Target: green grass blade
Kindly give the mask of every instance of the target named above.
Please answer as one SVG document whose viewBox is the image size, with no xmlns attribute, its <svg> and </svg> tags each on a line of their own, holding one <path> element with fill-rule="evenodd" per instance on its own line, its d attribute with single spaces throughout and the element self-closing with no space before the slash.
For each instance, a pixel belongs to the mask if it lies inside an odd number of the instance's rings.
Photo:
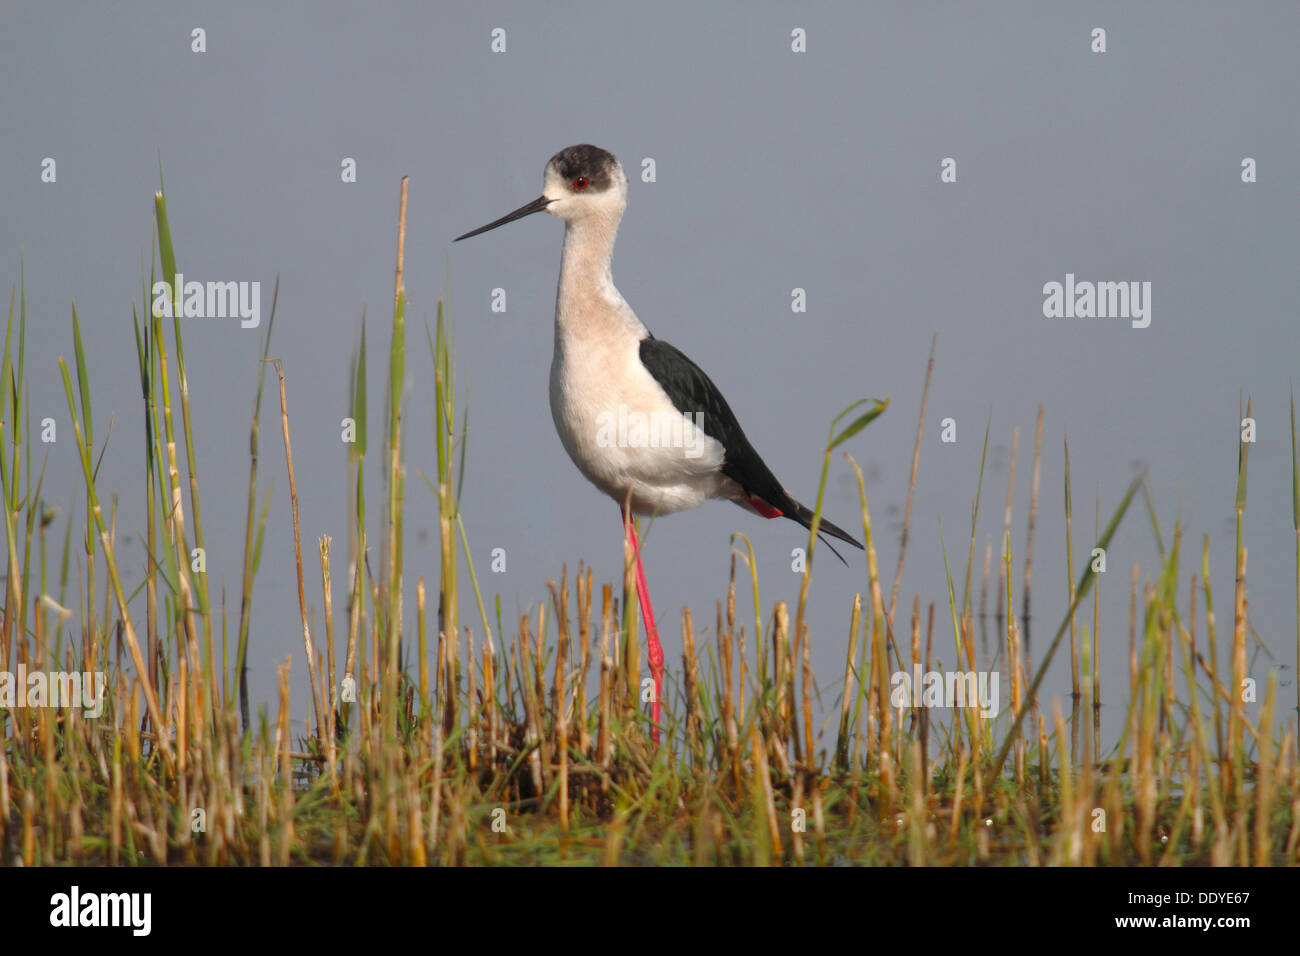
<svg viewBox="0 0 1300 956">
<path fill-rule="evenodd" d="M 1009 731 L 986 777 L 985 790 L 990 790 L 997 779 L 1007 756 L 1018 736 L 1021 725 L 1036 698 L 1041 684 L 1079 603 L 1087 593 L 1096 574 L 1090 560 L 1082 575 L 1064 619 L 1058 628 L 1029 687 L 1023 696 L 1024 703 L 1017 714 Z M 1105 550 L 1145 477 L 1144 473 L 1134 478 L 1113 514 L 1096 546 Z"/>
<path fill-rule="evenodd" d="M 886 411 L 889 405 L 890 398 L 882 399 L 862 399 L 845 409 L 832 422 L 832 432 L 835 425 L 855 409 L 868 402 L 872 403 L 872 407 L 857 418 L 831 439 L 827 451 L 832 450 L 860 432 Z"/>
</svg>

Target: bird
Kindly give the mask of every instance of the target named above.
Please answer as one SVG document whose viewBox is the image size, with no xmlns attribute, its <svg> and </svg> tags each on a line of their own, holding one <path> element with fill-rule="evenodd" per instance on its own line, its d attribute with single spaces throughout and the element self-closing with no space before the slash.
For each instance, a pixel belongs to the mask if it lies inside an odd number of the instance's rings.
<svg viewBox="0 0 1300 956">
<path fill-rule="evenodd" d="M 613 248 L 628 199 L 628 179 L 614 154 L 587 143 L 561 149 L 545 163 L 543 195 L 502 217 L 456 238 L 457 243 L 542 211 L 565 222 L 554 322 L 554 345 L 549 384 L 550 408 L 561 443 L 578 469 L 591 483 L 618 503 L 622 522 L 636 562 L 636 589 L 647 633 L 648 658 L 655 686 L 651 730 L 655 743 L 659 738 L 664 659 L 641 560 L 641 550 L 633 516 L 668 514 L 695 507 L 712 498 L 727 499 L 765 518 L 785 517 L 811 530 L 814 513 L 790 495 L 755 450 L 721 391 L 701 368 L 678 349 L 650 332 L 614 285 L 611 270 Z M 822 517 L 818 531 L 862 550 L 863 545 L 847 532 Z"/>
</svg>

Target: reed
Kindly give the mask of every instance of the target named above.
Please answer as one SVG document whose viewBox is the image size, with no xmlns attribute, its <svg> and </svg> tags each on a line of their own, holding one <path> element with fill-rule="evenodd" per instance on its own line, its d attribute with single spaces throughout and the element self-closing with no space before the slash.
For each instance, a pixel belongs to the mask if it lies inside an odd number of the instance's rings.
<svg viewBox="0 0 1300 956">
<path fill-rule="evenodd" d="M 290 440 L 294 365 L 270 354 L 276 300 L 263 338 L 251 418 L 240 606 L 228 661 L 224 591 L 215 596 L 206 577 L 194 426 L 179 323 L 132 314 L 145 431 L 137 497 L 146 505 L 145 562 L 133 568 L 120 561 L 112 493 L 98 477 L 109 435 L 95 431 L 94 384 L 117 370 L 91 368 L 73 310 L 70 362 L 60 359 L 86 514 L 58 512 L 42 495 L 44 464 L 32 463 L 25 342 L 27 289 L 20 266 L 0 366 L 0 485 L 8 563 L 0 638 L 0 666 L 103 671 L 103 714 L 90 718 L 82 708 L 7 707 L 0 712 L 0 858 L 25 864 L 202 865 L 784 864 L 1275 865 L 1300 863 L 1300 737 L 1276 667 L 1265 675 L 1262 706 L 1248 711 L 1241 696 L 1249 643 L 1246 489 L 1248 446 L 1239 449 L 1231 639 L 1221 660 L 1205 536 L 1194 575 L 1182 573 L 1185 519 L 1165 539 L 1145 477 L 1134 478 L 1101 523 L 1100 495 L 1085 568 L 1077 575 L 1068 441 L 1064 446 L 1068 579 L 1063 589 L 1035 588 L 1034 611 L 1060 623 L 1030 660 L 1030 584 L 1038 501 L 1044 411 L 1038 407 L 1024 531 L 1017 525 L 1011 473 L 995 575 L 991 537 L 984 548 L 981 628 L 991 579 L 1001 620 L 992 647 L 975 641 L 972 582 L 991 413 L 972 502 L 968 557 L 960 599 L 944 552 L 946 579 L 912 591 L 896 619 L 904 548 L 886 600 L 865 481 L 855 462 L 866 551 L 865 578 L 839 633 L 813 632 L 813 558 L 831 455 L 887 410 L 888 401 L 860 401 L 831 422 L 797 605 L 762 603 L 757 559 L 747 538 L 736 537 L 714 626 L 683 610 L 681 669 L 667 673 L 659 746 L 648 735 L 630 561 L 616 602 L 619 569 L 587 567 L 537 586 L 509 628 L 478 578 L 459 501 L 467 472 L 468 396 L 458 386 L 450 321 L 440 301 L 427 336 L 434 385 L 435 469 L 427 490 L 406 500 L 403 396 L 408 373 L 402 184 L 381 455 L 368 457 L 368 324 L 363 314 L 349 384 L 347 571 L 313 515 L 299 514 Z M 1139 491 L 1160 553 L 1154 567 L 1132 569 L 1130 688 L 1107 689 L 1107 702 L 1123 714 L 1119 739 L 1107 748 L 1100 737 L 1100 581 L 1090 554 L 1109 545 Z M 292 514 L 303 652 L 277 664 L 275 700 L 254 717 L 245 684 L 249 658 L 262 655 L 252 593 L 266 546 L 287 560 L 290 546 L 262 540 L 271 508 Z M 964 670 L 1002 662 L 1010 706 L 1001 718 L 894 702 L 896 673 L 945 667 Z M 402 610 L 406 508 L 438 509 L 439 569 L 418 568 L 415 614 Z M 265 365 L 277 369 L 287 495 L 274 493 L 259 438 Z M 155 198 L 156 271 L 174 276 L 177 259 L 162 191 Z M 1046 674 L 1070 635 L 1071 707 L 1045 692 Z M 812 643 L 844 642 L 844 667 L 819 689 Z M 294 739 L 290 687 L 305 667 L 312 715 L 304 736 Z M 935 649 L 933 585 L 946 589 L 953 655 Z M 1292 488 L 1300 620 L 1300 477 L 1292 403 Z M 383 488 L 381 527 L 366 526 L 366 476 Z M 301 536 L 316 536 L 321 576 L 303 572 Z M 203 499 L 211 517 L 240 509 L 209 486 Z M 918 430 L 903 527 L 906 544 L 920 459 Z M 922 425 L 936 358 L 933 342 L 918 406 Z M 335 641 L 334 579 L 346 625 Z M 326 625 L 314 630 L 310 607 L 322 606 Z M 1078 610 L 1092 592 L 1092 625 Z M 1104 600 L 1124 601 L 1123 588 L 1108 587 Z M 70 610 L 69 587 L 85 596 Z"/>
</svg>

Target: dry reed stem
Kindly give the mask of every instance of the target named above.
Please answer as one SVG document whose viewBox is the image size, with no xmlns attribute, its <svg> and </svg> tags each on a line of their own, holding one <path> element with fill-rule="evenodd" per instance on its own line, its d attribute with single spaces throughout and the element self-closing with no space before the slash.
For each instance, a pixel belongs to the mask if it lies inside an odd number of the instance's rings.
<svg viewBox="0 0 1300 956">
<path fill-rule="evenodd" d="M 1003 537 L 1004 545 L 1004 554 L 1009 548 L 1008 541 L 1010 534 L 1016 470 L 1018 459 L 1019 434 L 1020 430 L 1018 426 L 1013 429 L 1012 449 L 1009 465 L 1007 490 L 1004 513 Z M 1003 616 L 1003 598 L 1010 572 L 1010 565 L 999 564 L 998 592 L 995 613 L 997 620 L 1001 623 Z M 1011 604 L 1006 604 L 1006 617 L 1012 616 Z"/>
<path fill-rule="evenodd" d="M 779 859 L 783 852 L 769 767 L 766 755 L 766 749 L 757 722 L 751 725 L 751 746 L 755 762 L 755 771 L 765 813 L 769 840 L 773 856 Z"/>
<path fill-rule="evenodd" d="M 600 646 L 601 663 L 598 710 L 597 763 L 603 770 L 608 768 L 612 757 L 611 698 L 613 692 L 614 670 L 614 662 L 611 656 L 611 637 L 613 629 L 612 592 L 610 585 L 603 585 L 602 590 L 601 637 Z"/>
<path fill-rule="evenodd" d="M 1034 533 L 1036 526 L 1040 480 L 1044 406 L 1039 404 L 1035 432 L 1035 444 L 1031 485 L 1031 500 L 1027 527 L 1022 605 L 1022 622 L 1025 639 L 1025 651 L 1027 655 L 1031 644 L 1030 617 L 1030 590 Z"/>
<path fill-rule="evenodd" d="M 858 634 L 861 621 L 861 594 L 855 592 L 850 619 L 848 647 L 845 658 L 845 666 L 841 699 L 840 723 L 837 738 L 837 762 L 842 769 L 847 764 L 849 727 L 854 695 L 854 674 L 857 655 Z"/>
<path fill-rule="evenodd" d="M 324 686 L 328 687 L 325 742 L 326 753 L 331 780 L 337 782 L 337 746 L 338 706 L 334 647 L 335 643 L 330 562 L 331 537 L 323 535 L 319 540 L 322 577 L 323 609 L 326 631 L 326 646 L 327 666 Z"/>
<path fill-rule="evenodd" d="M 282 427 L 290 489 L 291 510 L 293 522 L 295 562 L 300 613 L 308 674 L 318 735 L 322 740 L 325 735 L 324 718 L 320 705 L 320 695 L 316 679 L 314 650 L 307 616 L 302 563 L 298 500 L 296 492 L 296 478 L 293 463 L 287 403 L 286 385 L 282 362 L 275 358 L 272 362 L 276 369 L 279 381 Z"/>
<path fill-rule="evenodd" d="M 937 331 L 932 337 L 923 390 L 921 407 L 915 439 L 902 532 L 900 538 L 899 554 L 894 581 L 891 590 L 888 618 L 891 622 L 894 618 L 910 527 L 910 519 L 919 462 L 919 456 L 924 430 L 928 400 L 938 336 Z"/>
</svg>

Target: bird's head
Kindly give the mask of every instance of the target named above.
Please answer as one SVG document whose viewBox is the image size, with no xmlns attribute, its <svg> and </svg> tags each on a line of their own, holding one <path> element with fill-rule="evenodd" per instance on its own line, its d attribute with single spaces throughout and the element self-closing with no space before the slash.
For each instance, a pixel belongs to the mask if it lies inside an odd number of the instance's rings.
<svg viewBox="0 0 1300 956">
<path fill-rule="evenodd" d="M 596 146 L 582 144 L 565 148 L 551 157 L 545 168 L 543 194 L 537 199 L 493 222 L 458 237 L 455 241 L 478 235 L 537 212 L 545 211 L 571 224 L 590 219 L 612 219 L 616 226 L 626 206 L 628 184 L 623 168 L 614 155 Z"/>
<path fill-rule="evenodd" d="M 626 205 L 628 183 L 623 168 L 614 155 L 596 146 L 583 144 L 568 147 L 554 155 L 547 163 L 543 196 L 548 201 L 547 212 L 569 222 L 592 216 L 621 215 Z"/>
</svg>

